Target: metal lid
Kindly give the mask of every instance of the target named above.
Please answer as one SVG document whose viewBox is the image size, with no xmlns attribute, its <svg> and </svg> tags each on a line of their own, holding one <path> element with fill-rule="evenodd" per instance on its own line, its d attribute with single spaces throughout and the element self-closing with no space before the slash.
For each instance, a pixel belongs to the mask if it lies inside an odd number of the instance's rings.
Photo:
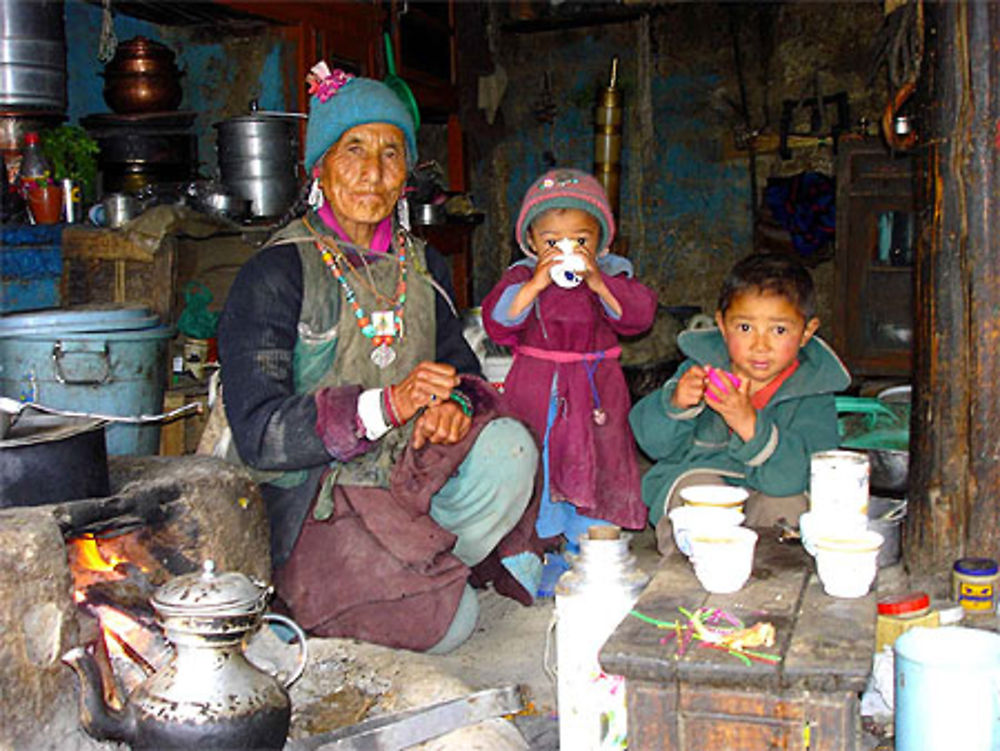
<svg viewBox="0 0 1000 751">
<path fill-rule="evenodd" d="M 216 572 L 214 560 L 207 560 L 203 565 L 203 571 L 176 577 L 159 588 L 152 597 L 152 604 L 161 615 L 170 616 L 246 615 L 262 611 L 271 592 L 271 588 L 258 583 L 239 572 Z"/>
<path fill-rule="evenodd" d="M 988 558 L 978 558 L 971 557 L 959 559 L 955 562 L 953 566 L 954 571 L 958 573 L 973 576 L 992 576 L 998 573 L 1000 566 L 996 560 Z"/>
<path fill-rule="evenodd" d="M 116 331 L 130 331 L 147 329 L 160 325 L 159 317 L 146 306 L 106 306 L 84 305 L 72 307 L 28 312 L 0 317 L 0 338 L 41 334 L 52 335 Z"/>
</svg>

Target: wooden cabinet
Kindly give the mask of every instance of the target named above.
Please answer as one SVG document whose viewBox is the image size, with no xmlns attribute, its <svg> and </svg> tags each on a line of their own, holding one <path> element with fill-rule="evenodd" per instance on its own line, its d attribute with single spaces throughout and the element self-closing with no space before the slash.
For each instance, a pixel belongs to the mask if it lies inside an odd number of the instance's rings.
<svg viewBox="0 0 1000 751">
<path fill-rule="evenodd" d="M 910 376 L 913 333 L 913 265 L 916 242 L 911 157 L 890 153 L 878 138 L 841 139 L 837 161 L 837 186 L 834 323 L 834 344 L 854 376 Z"/>
</svg>

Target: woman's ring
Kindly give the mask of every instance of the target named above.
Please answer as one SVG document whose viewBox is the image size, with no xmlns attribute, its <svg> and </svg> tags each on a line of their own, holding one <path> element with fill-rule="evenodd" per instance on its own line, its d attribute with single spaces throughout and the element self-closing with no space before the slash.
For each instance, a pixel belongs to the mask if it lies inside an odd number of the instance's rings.
<svg viewBox="0 0 1000 751">
<path fill-rule="evenodd" d="M 436 394 L 431 394 L 429 401 L 434 402 L 438 399 L 437 398 Z"/>
</svg>

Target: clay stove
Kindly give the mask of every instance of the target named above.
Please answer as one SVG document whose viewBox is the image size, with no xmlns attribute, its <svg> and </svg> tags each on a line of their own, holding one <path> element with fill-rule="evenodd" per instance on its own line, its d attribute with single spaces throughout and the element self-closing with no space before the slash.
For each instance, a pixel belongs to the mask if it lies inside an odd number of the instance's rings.
<svg viewBox="0 0 1000 751">
<path fill-rule="evenodd" d="M 221 461 L 206 457 L 110 457 L 111 496 L 35 507 L 0 508 L 0 688 L 0 749 L 104 749 L 110 746 L 91 740 L 79 727 L 76 677 L 60 659 L 64 651 L 79 644 L 106 651 L 114 680 L 125 694 L 143 677 L 137 666 L 147 661 L 152 668 L 163 648 L 146 602 L 151 590 L 176 575 L 198 570 L 205 559 L 213 559 L 220 570 L 235 570 L 266 581 L 270 576 L 266 511 L 256 486 L 245 473 Z"/>
</svg>

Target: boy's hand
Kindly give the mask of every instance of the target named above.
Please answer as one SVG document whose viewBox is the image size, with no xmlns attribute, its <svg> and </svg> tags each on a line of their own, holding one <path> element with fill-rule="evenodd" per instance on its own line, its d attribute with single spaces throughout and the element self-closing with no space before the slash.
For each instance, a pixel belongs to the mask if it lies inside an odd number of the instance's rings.
<svg viewBox="0 0 1000 751">
<path fill-rule="evenodd" d="M 722 417 L 730 428 L 745 441 L 751 440 L 754 436 L 756 421 L 756 411 L 751 403 L 749 394 L 750 380 L 745 377 L 737 388 L 722 371 L 706 366 L 706 376 L 703 381 L 707 396 L 706 403 Z M 717 378 L 710 378 L 714 372 Z"/>
<path fill-rule="evenodd" d="M 705 394 L 707 375 L 705 370 L 700 366 L 695 365 L 683 373 L 677 383 L 671 401 L 673 406 L 679 409 L 687 409 L 695 406 L 701 402 Z"/>
</svg>

